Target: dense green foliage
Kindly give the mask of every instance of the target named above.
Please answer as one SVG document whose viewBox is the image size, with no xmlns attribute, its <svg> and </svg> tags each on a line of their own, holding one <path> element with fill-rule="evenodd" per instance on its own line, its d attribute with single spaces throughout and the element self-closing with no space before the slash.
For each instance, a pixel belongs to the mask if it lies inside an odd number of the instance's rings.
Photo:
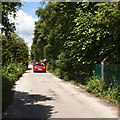
<svg viewBox="0 0 120 120">
<path fill-rule="evenodd" d="M 6 37 L 4 34 L 2 37 L 2 45 L 3 43 L 2 50 L 2 62 L 3 66 L 5 64 L 9 64 L 9 61 L 17 61 L 17 62 L 25 65 L 28 59 L 28 48 L 25 42 L 24 43 L 24 39 L 20 38 L 17 34 L 13 33 L 10 35 L 8 36 L 10 37 Z"/>
<path fill-rule="evenodd" d="M 13 33 L 15 30 L 15 24 L 10 22 L 9 15 L 10 15 L 14 18 L 16 17 L 16 13 L 21 6 L 22 4 L 19 2 L 2 2 L 1 8 L 2 14 L 0 17 L 0 24 L 2 24 L 3 25 L 2 32 L 5 35 L 1 35 L 0 38 L 0 42 L 2 42 L 2 48 L 0 45 L 0 50 L 2 49 L 2 84 L 2 110 L 6 110 L 5 109 L 12 99 L 13 95 L 13 93 L 12 89 L 15 82 L 20 77 L 27 67 L 26 68 L 28 57 L 28 48 L 26 44 L 23 39 L 18 36 L 17 34 Z M 1 63 L 1 59 L 0 61 Z M 0 71 L 1 73 L 1 69 Z"/>
<path fill-rule="evenodd" d="M 2 103 L 3 111 L 11 101 L 12 99 L 13 93 L 12 89 L 15 82 L 16 81 L 20 78 L 18 77 L 21 77 L 26 68 L 25 66 L 20 64 L 21 63 L 16 62 L 12 62 L 8 64 L 7 64 L 2 67 L 2 101 L 3 101 Z"/>
<path fill-rule="evenodd" d="M 101 64 L 104 58 L 108 58 L 105 64 L 120 64 L 120 58 L 119 54 L 120 50 L 120 25 L 119 27 L 120 21 L 120 12 L 119 10 L 120 6 L 120 2 L 99 3 L 95 3 L 90 2 L 90 3 L 85 2 L 63 3 L 51 2 L 44 8 L 39 8 L 36 13 L 40 19 L 36 23 L 34 33 L 34 37 L 31 52 L 31 56 L 37 61 L 40 57 L 41 59 L 46 58 L 47 60 L 47 69 L 66 80 L 74 80 L 78 83 L 87 84 L 90 78 L 93 74 L 92 69 L 93 71 L 93 65 L 97 64 Z"/>
<path fill-rule="evenodd" d="M 36 12 L 36 13 L 40 18 L 41 19 L 36 22 L 36 26 L 35 26 L 33 43 L 31 51 L 32 58 L 38 60 L 39 58 L 43 59 L 44 57 L 46 58 L 48 62 L 55 60 L 56 60 L 60 57 L 61 58 L 59 62 L 63 61 L 62 62 L 62 64 L 64 68 L 63 72 L 77 73 L 84 77 L 87 76 L 91 75 L 91 69 L 87 69 L 92 67 L 92 65 L 97 63 L 100 64 L 103 59 L 108 56 L 109 58 L 107 61 L 108 64 L 116 64 L 120 63 L 119 54 L 119 47 L 120 43 L 119 38 L 120 27 L 116 24 L 119 24 L 120 20 L 120 14 L 119 7 L 120 7 L 119 3 L 80 3 L 82 2 L 74 3 L 55 3 L 51 2 L 43 9 L 44 8 L 39 8 Z M 71 69 L 68 68 L 70 67 Z"/>
<path fill-rule="evenodd" d="M 16 34 L 14 33 L 15 29 L 15 24 L 10 22 L 9 17 L 10 14 L 14 19 L 16 17 L 16 13 L 21 6 L 22 4 L 19 2 L 2 2 L 1 10 L 2 12 L 2 19 L 0 18 L 0 24 L 1 22 L 3 26 L 2 31 L 3 35 L 0 36 L 2 38 L 0 41 L 2 40 L 2 75 L 2 110 L 4 110 L 11 101 L 13 96 L 13 91 L 12 89 L 15 82 L 17 80 L 21 77 L 23 73 L 26 69 L 27 67 L 28 53 L 28 49 L 27 44 L 23 41 L 25 40 L 21 38 Z M 2 20 L 2 23 L 1 21 Z"/>
<path fill-rule="evenodd" d="M 4 110 L 7 106 L 10 102 L 11 102 L 13 93 L 12 88 L 16 80 L 17 81 L 19 79 L 27 67 L 26 65 L 28 58 L 28 48 L 23 39 L 18 36 L 18 35 L 14 33 L 6 37 L 5 35 L 2 35 L 2 44 L 3 42 L 2 49 L 2 97 L 3 103 L 2 101 L 3 109 Z"/>
</svg>

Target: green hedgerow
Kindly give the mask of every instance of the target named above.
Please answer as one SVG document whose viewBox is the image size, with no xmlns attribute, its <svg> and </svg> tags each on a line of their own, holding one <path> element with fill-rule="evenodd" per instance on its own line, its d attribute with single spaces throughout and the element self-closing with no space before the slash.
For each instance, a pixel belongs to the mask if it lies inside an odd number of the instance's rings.
<svg viewBox="0 0 120 120">
<path fill-rule="evenodd" d="M 12 88 L 15 82 L 16 81 L 18 80 L 21 75 L 22 75 L 26 68 L 26 67 L 16 62 L 11 62 L 11 63 L 4 65 L 3 64 L 2 71 L 2 102 L 3 100 L 2 104 L 3 110 L 5 110 L 8 104 L 11 102 L 13 94 Z"/>
</svg>

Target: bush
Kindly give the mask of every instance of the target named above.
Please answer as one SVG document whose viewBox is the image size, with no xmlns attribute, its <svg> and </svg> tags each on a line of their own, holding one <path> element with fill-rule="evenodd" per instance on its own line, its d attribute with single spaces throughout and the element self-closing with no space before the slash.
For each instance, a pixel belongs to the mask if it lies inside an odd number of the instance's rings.
<svg viewBox="0 0 120 120">
<path fill-rule="evenodd" d="M 12 63 L 14 62 L 12 62 L 8 64 L 3 66 L 2 69 L 2 102 L 3 100 L 2 104 L 3 108 L 4 111 L 7 106 L 11 101 L 12 100 L 13 92 L 11 89 L 13 86 L 16 80 L 17 81 L 19 78 L 23 73 L 25 71 L 26 67 L 16 62 Z"/>
<path fill-rule="evenodd" d="M 10 80 L 7 75 L 3 74 L 2 77 L 2 102 L 3 100 L 2 105 L 3 111 L 11 101 L 13 95 L 13 91 L 12 93 L 11 89 L 13 85 L 13 84 Z"/>
<path fill-rule="evenodd" d="M 62 75 L 60 74 L 61 72 L 60 68 L 56 68 L 54 72 L 56 76 L 60 77 Z"/>
<path fill-rule="evenodd" d="M 56 61 L 52 59 L 53 60 L 48 61 L 47 64 L 47 68 L 46 66 L 47 70 L 51 70 L 51 72 L 54 72 L 56 68 Z"/>
<path fill-rule="evenodd" d="M 103 83 L 94 76 L 90 78 L 89 82 L 88 82 L 86 87 L 87 91 L 98 94 L 99 93 L 101 93 L 103 89 L 102 86 L 103 88 Z"/>
<path fill-rule="evenodd" d="M 112 83 L 108 85 L 107 85 L 103 82 L 102 81 L 97 79 L 98 78 L 94 76 L 92 77 L 91 77 L 87 84 L 86 89 L 88 92 L 94 93 L 98 96 L 104 98 L 105 98 L 109 101 L 115 103 L 117 106 L 118 104 L 119 96 L 119 92 L 118 89 L 119 91 L 119 86 L 117 82 L 115 80 L 114 83 Z"/>
<path fill-rule="evenodd" d="M 119 97 L 120 99 L 119 92 L 119 87 L 120 87 L 116 81 L 115 83 L 111 83 L 108 88 L 105 94 L 106 95 L 105 98 L 106 98 L 110 101 L 116 104 L 117 105 L 118 105 Z"/>
</svg>

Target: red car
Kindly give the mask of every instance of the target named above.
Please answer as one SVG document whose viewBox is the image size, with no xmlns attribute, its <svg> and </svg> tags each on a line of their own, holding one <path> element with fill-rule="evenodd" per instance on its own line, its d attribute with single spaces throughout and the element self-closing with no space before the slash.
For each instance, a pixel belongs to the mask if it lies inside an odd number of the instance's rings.
<svg viewBox="0 0 120 120">
<path fill-rule="evenodd" d="M 37 71 L 46 72 L 46 65 L 42 62 L 35 62 L 35 64 L 33 66 L 33 72 Z"/>
</svg>

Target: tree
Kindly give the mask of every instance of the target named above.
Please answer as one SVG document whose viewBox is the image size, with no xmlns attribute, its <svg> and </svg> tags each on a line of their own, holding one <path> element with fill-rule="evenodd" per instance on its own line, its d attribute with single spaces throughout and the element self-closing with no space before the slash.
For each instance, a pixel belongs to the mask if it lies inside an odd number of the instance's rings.
<svg viewBox="0 0 120 120">
<path fill-rule="evenodd" d="M 17 61 L 17 62 L 22 64 L 26 64 L 26 63 L 28 59 L 28 48 L 25 42 L 24 43 L 24 39 L 20 38 L 17 34 L 13 33 L 10 35 L 9 34 L 9 38 L 4 35 L 2 35 L 2 45 L 3 43 L 2 50 L 2 63 L 3 65 L 9 63 L 11 61 Z"/>
<path fill-rule="evenodd" d="M 19 10 L 22 5 L 20 2 L 2 2 L 2 21 L 0 21 L 4 27 L 2 29 L 2 34 L 4 31 L 5 35 L 7 35 L 14 32 L 15 30 L 15 24 L 10 22 L 9 17 L 8 19 L 8 15 L 14 16 L 12 17 L 15 18 L 16 17 L 16 13 L 18 10 L 18 8 Z"/>
<path fill-rule="evenodd" d="M 51 2 L 44 8 L 46 9 L 40 8 L 36 11 L 36 13 L 40 19 L 37 23 L 35 29 L 33 43 L 34 45 L 35 43 L 34 48 L 37 44 L 39 46 L 42 45 L 41 50 L 39 50 L 43 52 L 43 48 L 46 55 L 46 53 L 46 52 L 49 52 L 49 56 L 51 56 L 50 58 L 54 59 L 58 59 L 58 55 L 59 55 L 62 50 L 63 52 L 64 47 L 63 46 L 65 41 L 66 41 L 68 35 L 67 33 L 66 35 L 66 30 L 68 34 L 69 33 L 72 28 L 73 24 L 71 24 L 72 22 L 71 17 L 73 20 L 74 16 L 73 17 L 74 10 L 69 10 L 69 8 L 73 8 L 76 9 L 76 3 L 67 4 L 65 3 L 55 3 Z M 46 50 L 50 50 L 46 47 L 49 47 L 49 45 L 52 47 L 52 50 L 51 52 Z M 48 59 L 48 57 L 47 55 L 44 56 Z M 49 44 L 45 47 L 43 47 L 47 44 Z M 66 27 L 66 28 L 63 27 L 67 26 Z M 68 13 L 68 17 L 67 15 Z M 38 51 L 37 49 L 36 51 Z M 61 10 L 62 9 L 64 10 Z M 70 25 L 72 26 L 69 26 Z M 42 56 L 42 53 L 41 54 Z"/>
<path fill-rule="evenodd" d="M 112 2 L 108 3 L 89 3 L 85 2 L 69 3 L 57 3 L 50 2 L 44 9 L 40 8 L 36 11 L 36 13 L 40 18 L 40 19 L 37 24 L 39 24 L 35 34 L 34 51 L 35 49 L 35 45 L 39 45 L 41 44 L 37 41 L 46 41 L 46 44 L 41 48 L 44 49 L 44 54 L 47 59 L 51 63 L 59 58 L 58 57 L 59 55 L 61 59 L 59 61 L 60 66 L 58 65 L 61 70 L 61 71 L 65 71 L 63 73 L 67 74 L 67 79 L 72 77 L 71 76 L 71 75 L 75 76 L 75 74 L 79 74 L 79 75 L 83 81 L 87 77 L 92 75 L 93 65 L 96 64 L 100 64 L 102 60 L 108 56 L 107 64 L 119 64 L 120 62 L 120 58 L 119 54 L 120 50 L 119 47 L 120 43 L 119 38 L 120 40 L 119 32 L 120 34 L 120 25 L 119 27 L 120 19 L 120 12 L 119 10 L 120 6 L 119 4 L 120 2 L 116 3 Z M 39 35 L 43 37 L 38 37 Z"/>
</svg>

